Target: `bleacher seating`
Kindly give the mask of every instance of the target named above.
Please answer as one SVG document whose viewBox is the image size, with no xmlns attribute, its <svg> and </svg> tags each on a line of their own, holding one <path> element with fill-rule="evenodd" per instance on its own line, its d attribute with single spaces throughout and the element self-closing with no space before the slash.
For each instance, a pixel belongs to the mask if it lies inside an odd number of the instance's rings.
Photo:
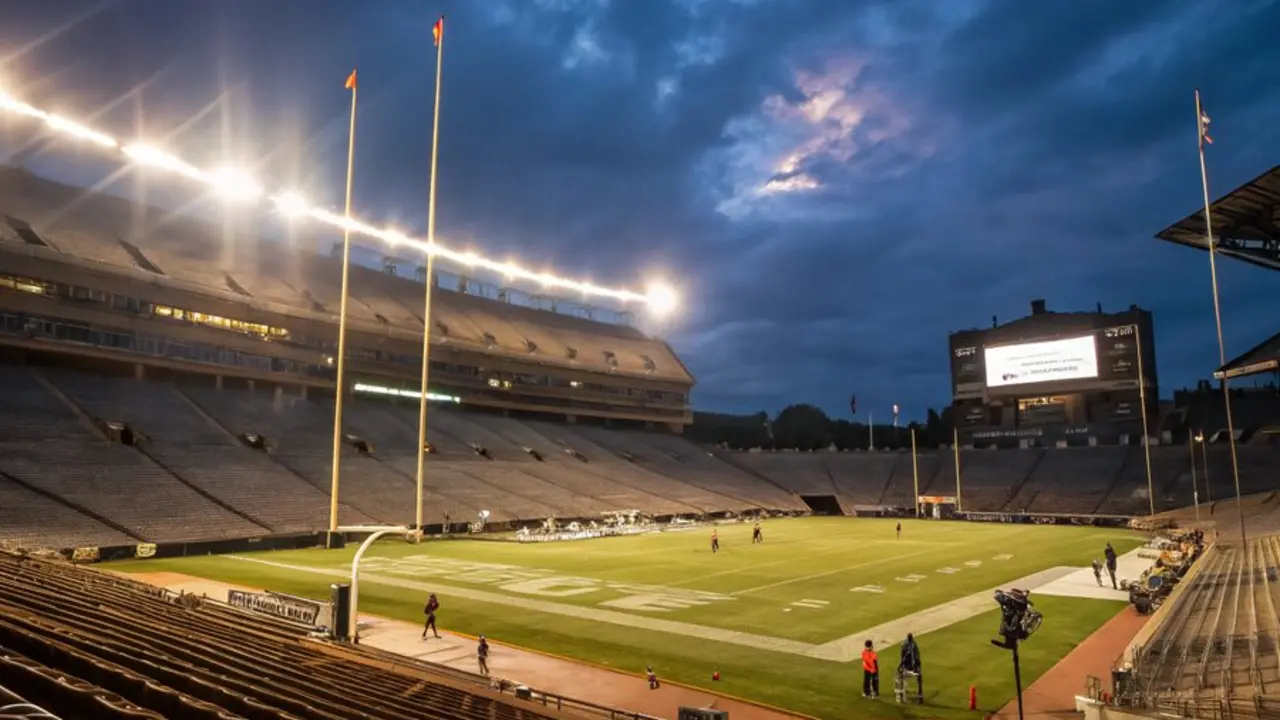
<svg viewBox="0 0 1280 720">
<path fill-rule="evenodd" d="M 1233 698 L 1245 701 L 1276 696 L 1273 689 L 1280 678 L 1280 649 L 1276 643 L 1276 630 L 1280 625 L 1280 585 L 1275 581 L 1280 565 L 1280 535 L 1258 535 L 1256 526 L 1246 545 L 1235 538 L 1234 530 L 1219 529 L 1220 541 L 1198 561 L 1199 567 L 1177 587 L 1154 627 L 1125 660 L 1132 663 L 1136 688 L 1149 700 L 1202 697 Z M 1246 504 L 1251 526 L 1268 515 L 1274 516 L 1279 500 L 1271 493 Z"/>
<path fill-rule="evenodd" d="M 255 391 L 104 376 L 61 368 L 0 366 L 0 499 L 0 541 L 60 547 L 239 538 L 322 530 L 328 526 L 333 402 L 277 391 Z M 911 506 L 917 475 L 921 494 L 952 495 L 955 491 L 954 454 L 945 450 L 920 451 L 915 469 L 907 452 L 711 452 L 674 434 L 517 418 L 449 406 L 430 408 L 422 519 L 427 524 L 472 522 L 486 510 L 492 523 L 596 517 L 611 511 L 637 510 L 660 515 L 806 509 L 801 495 L 832 496 L 847 513 L 859 506 Z M 1132 514 L 1147 510 L 1146 468 L 1141 446 L 961 451 L 962 499 L 966 510 L 1018 512 Z M 356 398 L 347 403 L 340 480 L 340 525 L 407 524 L 416 521 L 417 408 Z M 1157 510 L 1184 505 L 1192 500 L 1190 455 L 1186 447 L 1152 447 L 1151 454 Z M 1221 444 L 1206 444 L 1209 480 L 1206 485 L 1202 457 L 1196 468 L 1202 503 L 1235 495 L 1230 453 Z M 1273 489 L 1278 451 L 1269 445 L 1237 448 L 1242 492 Z M 112 426 L 129 428 L 136 436 L 133 446 L 109 440 Z M 244 433 L 264 437 L 265 448 L 250 447 Z"/>
<path fill-rule="evenodd" d="M 199 720 L 239 717 L 274 720 L 305 717 L 320 720 L 404 720 L 427 717 L 449 720 L 526 720 L 572 717 L 569 713 L 502 696 L 482 682 L 434 672 L 430 666 L 403 659 L 392 669 L 358 646 L 340 646 L 305 638 L 305 628 L 266 616 L 247 614 L 217 603 L 179 598 L 149 586 L 87 569 L 0 553 L 0 684 L 21 687 L 23 698 L 60 717 L 147 720 L 166 717 Z"/>
</svg>

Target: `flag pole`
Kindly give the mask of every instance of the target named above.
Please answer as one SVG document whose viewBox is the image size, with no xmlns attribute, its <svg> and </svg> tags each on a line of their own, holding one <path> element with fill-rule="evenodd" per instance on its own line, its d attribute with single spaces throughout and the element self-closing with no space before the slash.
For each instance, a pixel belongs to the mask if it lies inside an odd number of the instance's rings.
<svg viewBox="0 0 1280 720">
<path fill-rule="evenodd" d="M 352 208 L 352 196 L 358 84 L 356 71 L 353 70 L 347 81 L 347 88 L 351 90 L 351 101 L 344 215 L 343 248 L 336 369 L 335 400 L 332 446 L 329 534 L 336 533 L 338 525 L 338 506 L 343 413 L 343 403 L 345 392 L 345 351 L 350 262 L 350 223 Z"/>
<path fill-rule="evenodd" d="M 913 481 L 914 495 L 913 499 L 914 517 L 919 518 L 920 514 L 918 464 L 915 427 L 910 427 L 910 433 L 913 471 Z"/>
<path fill-rule="evenodd" d="M 429 187 L 427 252 L 424 298 L 422 356 L 416 478 L 415 527 L 421 531 L 423 519 L 423 492 L 427 434 L 427 410 L 429 389 L 430 349 L 430 336 L 433 328 L 431 317 L 434 268 L 437 170 L 442 69 L 443 33 L 443 14 L 433 28 L 437 53 L 437 58 Z"/>
<path fill-rule="evenodd" d="M 868 415 L 869 438 L 868 443 L 868 451 L 874 451 L 874 425 L 872 413 L 869 410 Z"/>
<path fill-rule="evenodd" d="M 1206 117 L 1201 103 L 1200 92 L 1196 89 L 1195 96 L 1200 168 L 1205 209 L 1206 241 L 1210 262 L 1212 288 L 1216 328 L 1220 359 L 1219 368 L 1226 366 L 1226 358 L 1220 306 L 1220 299 L 1216 269 L 1216 244 L 1212 230 L 1211 208 L 1204 147 L 1207 130 Z M 1247 536 L 1240 487 L 1238 462 L 1229 387 L 1229 383 L 1224 373 L 1220 386 L 1223 394 L 1228 430 L 1228 438 L 1236 497 L 1242 544 L 1242 552 L 1247 546 Z"/>
</svg>

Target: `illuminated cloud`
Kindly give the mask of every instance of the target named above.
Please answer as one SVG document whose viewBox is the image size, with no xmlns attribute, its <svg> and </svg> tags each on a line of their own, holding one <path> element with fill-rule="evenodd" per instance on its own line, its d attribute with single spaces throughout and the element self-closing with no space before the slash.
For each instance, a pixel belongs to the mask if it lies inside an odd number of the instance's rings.
<svg viewBox="0 0 1280 720">
<path fill-rule="evenodd" d="M 873 83 L 863 81 L 867 65 L 856 58 L 840 57 L 825 62 L 819 69 L 804 69 L 793 72 L 790 92 L 770 94 L 754 113 L 732 119 L 723 131 L 730 147 L 714 152 L 705 171 L 720 176 L 717 211 L 736 220 L 759 215 L 774 217 L 806 213 L 814 208 L 778 206 L 781 198 L 814 196 L 855 177 L 864 155 L 877 146 L 894 142 L 913 128 L 909 115 L 888 93 Z M 931 153 L 929 142 L 912 142 L 907 154 L 918 159 Z M 894 171 L 880 162 L 867 166 L 867 174 Z M 831 217 L 830 207 L 819 215 Z"/>
</svg>

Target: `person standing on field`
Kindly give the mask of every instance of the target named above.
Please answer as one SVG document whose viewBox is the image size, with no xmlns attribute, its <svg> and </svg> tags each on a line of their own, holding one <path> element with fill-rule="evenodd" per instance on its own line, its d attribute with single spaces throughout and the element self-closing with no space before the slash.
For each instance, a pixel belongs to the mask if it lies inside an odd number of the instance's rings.
<svg viewBox="0 0 1280 720">
<path fill-rule="evenodd" d="M 477 658 L 481 674 L 485 676 L 489 676 L 489 669 L 487 664 L 487 660 L 489 653 L 489 645 L 484 635 L 480 635 L 477 652 Z"/>
<path fill-rule="evenodd" d="M 900 521 L 896 524 L 896 538 L 900 540 L 902 529 L 902 525 Z"/>
<path fill-rule="evenodd" d="M 754 526 L 753 530 L 752 541 L 753 544 L 762 543 L 763 539 L 761 527 L 759 522 L 757 521 Z"/>
<path fill-rule="evenodd" d="M 863 683 L 863 697 L 873 699 L 877 697 L 879 688 L 878 679 L 878 656 L 874 649 L 873 640 L 867 639 L 861 657 L 864 674 Z"/>
<path fill-rule="evenodd" d="M 1114 589 L 1118 589 L 1116 578 L 1117 562 L 1117 554 L 1112 546 L 1108 541 L 1104 551 L 1106 566 L 1112 584 Z"/>
<path fill-rule="evenodd" d="M 711 549 L 713 553 L 718 552 L 719 548 L 718 530 L 714 529 L 711 536 Z"/>
<path fill-rule="evenodd" d="M 440 637 L 436 628 L 436 613 L 440 606 L 440 604 L 435 593 L 431 593 L 424 608 L 424 613 L 426 617 L 422 638 L 426 639 L 428 631 L 432 632 L 435 638 L 439 639 Z"/>
</svg>

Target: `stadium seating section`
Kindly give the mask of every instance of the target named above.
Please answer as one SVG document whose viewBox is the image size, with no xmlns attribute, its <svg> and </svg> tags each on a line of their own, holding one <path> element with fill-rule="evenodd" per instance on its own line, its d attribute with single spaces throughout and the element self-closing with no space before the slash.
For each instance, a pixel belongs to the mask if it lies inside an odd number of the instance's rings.
<svg viewBox="0 0 1280 720">
<path fill-rule="evenodd" d="M 119 198 L 45 180 L 19 168 L 0 167 L 0 253 L 17 252 L 41 259 L 99 263 L 132 278 L 163 278 L 203 293 L 327 320 L 338 315 L 341 265 L 334 257 L 302 248 L 330 249 L 332 238 L 294 236 L 289 243 L 267 242 L 252 213 L 242 218 L 228 218 L 220 230 L 161 210 L 131 204 Z M 585 370 L 688 383 L 690 375 L 666 342 L 651 338 L 631 327 L 602 323 L 458 292 L 433 292 L 432 333 L 435 343 L 514 359 Z M 422 335 L 423 286 L 409 261 L 397 276 L 355 264 L 351 265 L 349 316 L 355 327 L 406 333 L 407 338 Z"/>
<path fill-rule="evenodd" d="M 1273 717 L 1277 701 L 1276 686 L 1280 681 L 1280 585 L 1280 494 L 1274 491 L 1245 498 L 1239 512 L 1232 502 L 1225 513 L 1216 514 L 1217 530 L 1211 534 L 1212 546 L 1168 599 L 1150 634 L 1139 639 L 1125 663 L 1133 670 L 1136 685 L 1153 707 L 1185 717 Z M 1236 512 L 1244 516 L 1249 530 L 1247 541 L 1241 538 Z M 1182 521 L 1193 521 L 1189 509 L 1170 514 Z"/>
<path fill-rule="evenodd" d="M 0 553 L 0 704 L 24 701 L 62 718 L 210 720 L 237 717 L 265 720 L 304 718 L 331 720 L 362 718 L 394 720 L 426 717 L 463 720 L 572 717 L 497 694 L 486 686 L 460 676 L 437 674 L 428 666 L 401 658 L 395 671 L 358 646 L 338 646 L 306 638 L 307 629 L 265 616 L 249 615 L 219 604 L 178 596 L 129 580 L 64 564 Z"/>
<path fill-rule="evenodd" d="M 253 392 L 94 375 L 62 368 L 0 366 L 0 540 L 19 546 L 60 548 L 229 539 L 315 531 L 328 527 L 333 403 L 277 392 Z M 610 511 L 638 510 L 658 515 L 808 509 L 804 496 L 833 496 L 846 513 L 867 506 L 910 506 L 917 470 L 922 494 L 955 494 L 955 457 L 948 451 L 921 451 L 916 472 L 907 453 L 714 453 L 672 434 L 526 419 L 433 406 L 430 412 L 423 506 L 425 524 L 472 522 L 485 509 L 493 522 L 596 517 Z M 1147 510 L 1145 462 L 1139 447 L 961 451 L 962 501 L 967 510 L 1022 512 L 1129 514 Z M 417 406 L 356 399 L 346 404 L 339 515 L 342 525 L 405 524 L 414 521 Z M 1190 463 L 1185 446 L 1151 448 L 1157 507 L 1184 507 L 1192 502 Z M 1276 448 L 1243 446 L 1237 450 L 1244 493 L 1273 489 Z M 1199 470 L 1203 501 L 1235 494 L 1227 448 L 1209 445 L 1209 490 Z M 266 447 L 254 448 L 243 436 L 260 435 Z M 133 436 L 133 445 L 117 440 L 122 428 Z"/>
</svg>

